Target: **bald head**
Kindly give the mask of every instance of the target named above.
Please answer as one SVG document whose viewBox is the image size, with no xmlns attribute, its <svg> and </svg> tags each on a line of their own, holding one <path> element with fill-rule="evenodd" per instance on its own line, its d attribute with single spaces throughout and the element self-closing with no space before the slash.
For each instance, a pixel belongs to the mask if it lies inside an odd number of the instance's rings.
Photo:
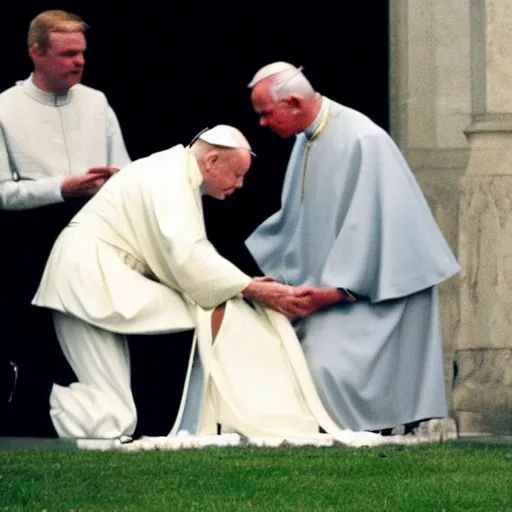
<svg viewBox="0 0 512 512">
<path fill-rule="evenodd" d="M 226 125 L 218 125 L 211 129 L 205 129 L 199 133 L 191 144 L 192 145 L 197 139 L 213 146 L 236 149 L 245 149 L 252 153 L 252 149 L 248 141 L 241 131 L 232 126 Z"/>
<path fill-rule="evenodd" d="M 252 149 L 248 141 L 241 131 L 229 125 L 218 125 L 211 129 L 204 130 L 193 140 L 189 149 L 196 159 L 204 179 L 202 187 L 204 193 L 218 199 L 224 199 L 238 188 L 243 186 L 244 177 L 251 164 Z"/>
</svg>

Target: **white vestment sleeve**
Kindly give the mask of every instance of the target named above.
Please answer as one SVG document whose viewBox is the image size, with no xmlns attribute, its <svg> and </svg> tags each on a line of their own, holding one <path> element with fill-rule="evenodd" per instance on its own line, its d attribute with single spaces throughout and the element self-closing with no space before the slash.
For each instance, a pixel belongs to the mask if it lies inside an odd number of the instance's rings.
<svg viewBox="0 0 512 512">
<path fill-rule="evenodd" d="M 168 180 L 165 178 L 172 173 L 164 166 L 161 172 L 162 179 L 151 180 L 151 200 L 149 204 L 153 212 L 153 234 L 152 251 L 158 251 L 165 260 L 165 266 L 181 291 L 188 295 L 192 301 L 204 308 L 209 309 L 222 303 L 238 294 L 249 285 L 252 279 L 219 254 L 207 238 L 204 223 L 201 199 L 197 190 L 188 183 Z M 172 283 L 163 275 L 162 280 L 172 287 Z"/>
<path fill-rule="evenodd" d="M 65 177 L 63 176 L 56 176 L 37 180 L 6 181 L 0 184 L 0 208 L 6 210 L 26 210 L 63 202 L 64 201 L 61 194 L 61 185 Z"/>
<path fill-rule="evenodd" d="M 14 181 L 14 177 L 4 133 L 0 126 L 0 209 L 9 210 L 22 210 L 31 209 L 52 204 L 63 202 L 61 191 L 61 184 L 65 177 L 63 176 L 56 176 L 37 180 L 26 180 Z"/>
<path fill-rule="evenodd" d="M 128 154 L 123 137 L 120 125 L 114 110 L 109 105 L 107 113 L 108 147 L 108 165 L 114 167 L 122 168 L 129 164 L 131 160 Z"/>
<path fill-rule="evenodd" d="M 241 293 L 250 283 L 252 279 L 219 254 L 207 239 L 194 241 L 189 248 L 179 248 L 176 252 L 181 254 L 175 254 L 174 261 L 177 271 L 177 277 L 179 285 L 195 303 L 206 309 L 212 308 Z"/>
</svg>

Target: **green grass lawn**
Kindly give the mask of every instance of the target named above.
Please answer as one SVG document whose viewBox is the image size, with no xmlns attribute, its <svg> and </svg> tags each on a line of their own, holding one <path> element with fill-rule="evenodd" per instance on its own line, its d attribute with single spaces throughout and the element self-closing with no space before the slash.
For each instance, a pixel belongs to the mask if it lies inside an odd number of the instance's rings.
<svg viewBox="0 0 512 512">
<path fill-rule="evenodd" d="M 221 512 L 240 511 L 373 511 L 512 511 L 512 447 L 508 445 L 490 445 L 455 443 L 450 444 L 362 449 L 349 449 L 339 446 L 328 448 L 281 448 L 275 449 L 240 447 L 139 453 L 60 451 L 0 451 L 0 511 L 217 511 Z"/>
</svg>

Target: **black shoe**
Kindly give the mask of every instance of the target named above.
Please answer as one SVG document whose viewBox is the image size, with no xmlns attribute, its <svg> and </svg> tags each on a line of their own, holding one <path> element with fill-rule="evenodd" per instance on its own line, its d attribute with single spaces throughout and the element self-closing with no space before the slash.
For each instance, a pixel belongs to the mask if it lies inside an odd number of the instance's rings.
<svg viewBox="0 0 512 512">
<path fill-rule="evenodd" d="M 428 419 L 422 419 L 420 420 L 409 423 L 404 424 L 404 435 L 410 434 L 415 432 L 423 421 L 428 421 Z"/>
<path fill-rule="evenodd" d="M 370 432 L 378 434 L 384 436 L 391 436 L 392 434 L 392 428 L 384 428 L 386 429 L 376 430 L 371 430 Z"/>
</svg>

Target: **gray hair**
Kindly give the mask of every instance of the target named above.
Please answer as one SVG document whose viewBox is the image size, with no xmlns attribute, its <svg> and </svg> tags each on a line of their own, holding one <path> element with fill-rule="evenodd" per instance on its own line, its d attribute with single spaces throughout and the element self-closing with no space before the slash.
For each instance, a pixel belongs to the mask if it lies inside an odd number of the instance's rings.
<svg viewBox="0 0 512 512">
<path fill-rule="evenodd" d="M 302 72 L 302 67 L 299 68 L 286 70 L 276 74 L 271 77 L 270 91 L 273 99 L 276 102 L 286 99 L 292 96 L 296 96 L 302 98 L 307 98 L 313 96 L 315 92 L 311 84 Z"/>
</svg>

